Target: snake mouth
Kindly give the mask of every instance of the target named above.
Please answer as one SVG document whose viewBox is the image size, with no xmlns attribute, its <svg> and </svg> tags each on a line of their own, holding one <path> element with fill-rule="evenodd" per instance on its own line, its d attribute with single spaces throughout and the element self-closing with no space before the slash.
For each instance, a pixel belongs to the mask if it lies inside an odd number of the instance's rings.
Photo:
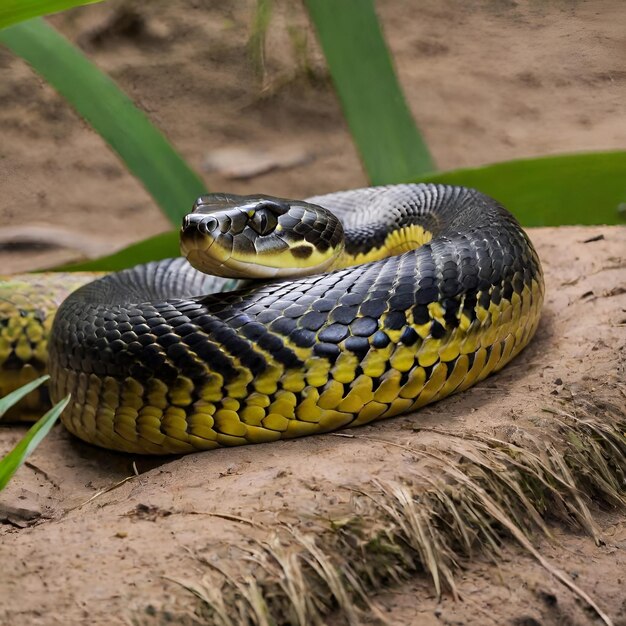
<svg viewBox="0 0 626 626">
<path fill-rule="evenodd" d="M 183 220 L 180 235 L 180 245 L 181 253 L 193 267 L 207 274 L 232 278 L 250 277 L 251 274 L 240 268 L 234 256 L 234 243 L 238 238 L 244 226 L 246 217 L 238 208 L 227 210 L 220 208 L 214 208 L 203 212 L 201 208 L 186 216 Z"/>
</svg>

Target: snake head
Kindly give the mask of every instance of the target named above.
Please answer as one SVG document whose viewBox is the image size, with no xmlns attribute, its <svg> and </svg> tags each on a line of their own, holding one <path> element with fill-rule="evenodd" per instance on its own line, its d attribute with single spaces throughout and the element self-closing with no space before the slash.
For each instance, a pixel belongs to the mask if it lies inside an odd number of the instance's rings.
<svg viewBox="0 0 626 626">
<path fill-rule="evenodd" d="M 208 194 L 196 200 L 192 213 L 184 217 L 181 232 L 181 251 L 193 266 L 206 273 L 233 278 L 269 278 L 308 275 L 328 270 L 343 250 L 343 228 L 337 217 L 326 209 L 303 201 L 285 199 L 262 195 L 243 196 L 227 194 Z"/>
</svg>

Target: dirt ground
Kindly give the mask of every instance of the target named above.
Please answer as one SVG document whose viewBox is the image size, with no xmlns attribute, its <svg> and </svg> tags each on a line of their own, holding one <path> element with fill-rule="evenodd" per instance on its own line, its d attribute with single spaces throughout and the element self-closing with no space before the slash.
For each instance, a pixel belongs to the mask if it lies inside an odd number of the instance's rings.
<svg viewBox="0 0 626 626">
<path fill-rule="evenodd" d="M 400 480 L 413 461 L 400 445 L 429 445 L 431 435 L 414 427 L 445 427 L 461 432 L 492 433 L 587 393 L 625 406 L 624 355 L 626 348 L 626 229 L 619 227 L 535 229 L 530 232 L 546 270 L 547 302 L 536 340 L 512 365 L 475 388 L 411 415 L 353 431 L 354 439 L 330 435 L 168 459 L 149 459 L 100 451 L 75 440 L 58 426 L 2 494 L 2 504 L 20 510 L 0 527 L 0 624 L 128 624 L 195 623 L 196 598 L 172 580 L 199 582 L 215 560 L 234 558 L 227 546 L 245 540 L 249 528 L 234 517 L 250 518 L 270 530 L 279 520 L 303 521 L 313 514 L 330 520 L 350 497 L 346 487 L 377 479 Z M 154 120 L 213 190 L 268 193 L 297 198 L 367 183 L 300 4 L 277 1 L 268 34 L 265 68 L 257 72 L 246 55 L 254 2 L 241 0 L 228 3 L 191 0 L 147 3 L 112 1 L 53 17 L 53 23 L 88 52 Z M 626 143 L 626 73 L 616 60 L 623 57 L 626 16 L 621 0 L 531 2 L 424 0 L 418 14 L 411 0 L 384 0 L 376 3 L 409 103 L 440 169 L 470 166 L 518 157 L 573 151 L 622 148 Z M 0 48 L 0 181 L 0 273 L 32 269 L 84 254 L 102 254 L 169 227 L 147 194 L 82 120 L 23 63 Z M 511 544 L 497 564 L 477 556 L 457 577 L 463 603 L 445 595 L 439 602 L 426 578 L 420 577 L 375 594 L 391 624 L 450 625 L 510 624 L 516 626 L 600 623 L 581 603 L 525 553 Z M 616 512 L 594 510 L 605 542 L 598 547 L 586 536 L 555 525 L 555 545 L 538 539 L 535 546 L 595 599 L 616 624 L 626 625 L 626 519 Z M 17 233 L 28 218 L 27 226 L 54 227 L 54 247 L 32 246 L 33 230 Z M 11 448 L 24 430 L 1 427 L 0 454 Z"/>
</svg>

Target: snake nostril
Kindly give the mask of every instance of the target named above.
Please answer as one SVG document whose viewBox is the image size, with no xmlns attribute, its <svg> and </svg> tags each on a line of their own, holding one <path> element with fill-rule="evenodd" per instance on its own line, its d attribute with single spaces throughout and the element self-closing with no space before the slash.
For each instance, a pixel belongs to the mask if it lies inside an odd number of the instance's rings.
<svg viewBox="0 0 626 626">
<path fill-rule="evenodd" d="M 206 234 L 212 233 L 218 226 L 218 222 L 216 218 L 212 217 L 205 217 L 200 224 L 200 230 Z"/>
<path fill-rule="evenodd" d="M 187 215 L 183 218 L 182 225 L 183 231 L 194 232 L 199 232 L 203 234 L 211 234 L 218 226 L 217 218 L 199 213 L 192 213 Z"/>
</svg>

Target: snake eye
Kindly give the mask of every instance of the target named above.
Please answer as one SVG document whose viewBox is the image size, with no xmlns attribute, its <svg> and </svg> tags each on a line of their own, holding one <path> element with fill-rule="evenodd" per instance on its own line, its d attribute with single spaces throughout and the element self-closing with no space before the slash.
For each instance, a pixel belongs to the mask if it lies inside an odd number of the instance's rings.
<svg viewBox="0 0 626 626">
<path fill-rule="evenodd" d="M 272 212 L 266 209 L 257 209 L 251 218 L 249 224 L 254 231 L 263 236 L 272 233 L 277 225 L 278 221 L 276 215 Z"/>
</svg>

